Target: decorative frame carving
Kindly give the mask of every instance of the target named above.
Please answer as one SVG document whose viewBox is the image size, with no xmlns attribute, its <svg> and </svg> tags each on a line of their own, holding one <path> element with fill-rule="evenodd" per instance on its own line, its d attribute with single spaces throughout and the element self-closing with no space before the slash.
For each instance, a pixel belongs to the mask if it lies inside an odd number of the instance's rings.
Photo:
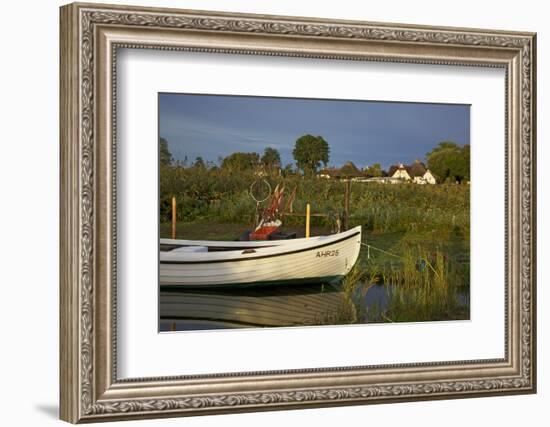
<svg viewBox="0 0 550 427">
<path fill-rule="evenodd" d="M 61 419 L 71 422 L 208 414 L 229 412 L 449 398 L 501 394 L 533 393 L 536 389 L 535 248 L 536 213 L 535 156 L 535 33 L 430 27 L 346 21 L 87 4 L 73 4 L 61 7 L 61 42 L 60 123 L 61 146 L 60 351 Z M 161 378 L 116 380 L 116 188 L 113 177 L 116 171 L 115 133 L 116 127 L 116 52 L 119 47 L 160 49 L 359 60 L 501 67 L 506 69 L 506 248 L 506 275 L 505 358 L 495 360 L 350 367 Z"/>
</svg>

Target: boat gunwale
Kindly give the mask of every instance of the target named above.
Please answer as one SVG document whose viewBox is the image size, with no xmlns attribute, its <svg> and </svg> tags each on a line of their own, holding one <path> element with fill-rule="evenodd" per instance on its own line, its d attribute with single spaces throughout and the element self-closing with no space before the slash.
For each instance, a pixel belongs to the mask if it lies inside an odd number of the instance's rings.
<svg viewBox="0 0 550 427">
<path fill-rule="evenodd" d="M 322 240 L 322 238 L 332 237 L 338 235 L 338 234 L 343 235 L 350 233 L 355 230 L 361 232 L 361 225 L 355 227 L 340 233 L 331 234 L 327 235 L 298 238 L 294 239 L 246 241 L 219 241 L 197 240 L 174 239 L 164 238 L 159 239 L 160 245 L 183 247 L 188 246 L 205 246 L 211 248 L 224 248 L 238 250 L 252 248 L 261 248 L 281 246 L 292 245 L 296 245 L 317 240 Z"/>
<path fill-rule="evenodd" d="M 292 250 L 284 252 L 279 252 L 267 254 L 258 254 L 254 256 L 256 254 L 245 254 L 250 256 L 237 258 L 206 260 L 160 260 L 160 264 L 201 264 L 220 263 L 244 261 L 255 260 L 266 258 L 282 256 L 303 252 L 315 250 L 336 244 L 352 238 L 358 235 L 361 235 L 361 230 L 359 225 L 359 230 L 353 233 L 335 240 L 332 240 L 328 242 L 312 246 L 303 247 L 299 249 Z M 275 248 L 279 249 L 280 245 L 275 247 Z M 227 251 L 230 252 L 239 252 L 237 251 Z M 273 249 L 274 247 L 270 247 L 269 249 Z"/>
</svg>

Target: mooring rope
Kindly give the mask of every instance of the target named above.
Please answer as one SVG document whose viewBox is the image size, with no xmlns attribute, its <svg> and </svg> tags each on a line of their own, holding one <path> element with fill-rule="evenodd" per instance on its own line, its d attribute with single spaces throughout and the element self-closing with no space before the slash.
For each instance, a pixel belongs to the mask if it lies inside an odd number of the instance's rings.
<svg viewBox="0 0 550 427">
<path fill-rule="evenodd" d="M 361 242 L 361 246 L 362 245 L 368 248 L 369 250 L 368 258 L 370 259 L 370 250 L 371 248 L 378 251 L 397 258 L 403 259 L 407 259 L 408 258 L 391 253 L 380 248 L 375 247 L 371 245 Z"/>
<path fill-rule="evenodd" d="M 371 248 L 378 251 L 383 253 L 400 259 L 407 260 L 407 258 L 390 252 L 384 250 L 362 242 L 360 244 L 368 248 L 367 258 L 370 259 L 370 250 Z M 439 277 L 439 275 L 435 269 L 430 262 L 426 259 L 420 256 L 419 260 L 421 260 L 425 262 L 435 274 Z"/>
</svg>

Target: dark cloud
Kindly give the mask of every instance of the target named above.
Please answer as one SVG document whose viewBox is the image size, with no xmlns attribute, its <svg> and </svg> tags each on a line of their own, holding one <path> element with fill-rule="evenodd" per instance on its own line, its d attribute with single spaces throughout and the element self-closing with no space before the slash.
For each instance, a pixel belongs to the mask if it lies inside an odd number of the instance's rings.
<svg viewBox="0 0 550 427">
<path fill-rule="evenodd" d="M 360 167 L 379 162 L 385 167 L 398 162 L 410 162 L 417 158 L 422 159 L 439 141 L 450 140 L 462 145 L 470 143 L 470 109 L 468 105 L 338 100 L 299 99 L 289 98 L 228 96 L 179 94 L 159 94 L 159 133 L 167 139 L 174 157 L 181 160 L 186 156 L 191 160 L 198 156 L 213 161 L 237 151 L 252 151 L 261 152 L 268 146 L 279 149 L 284 164 L 293 162 L 292 151 L 296 139 L 305 134 L 322 135 L 329 143 L 331 150 L 330 165 L 339 166 L 351 159 Z"/>
</svg>

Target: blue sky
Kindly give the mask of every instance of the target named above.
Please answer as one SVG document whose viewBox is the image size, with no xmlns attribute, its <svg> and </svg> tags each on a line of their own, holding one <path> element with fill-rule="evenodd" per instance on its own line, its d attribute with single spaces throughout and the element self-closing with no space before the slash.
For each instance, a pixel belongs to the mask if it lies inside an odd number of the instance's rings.
<svg viewBox="0 0 550 427">
<path fill-rule="evenodd" d="M 379 162 L 386 169 L 391 165 L 399 162 L 410 163 L 416 159 L 425 160 L 425 154 L 441 141 L 449 140 L 461 145 L 470 144 L 470 105 L 308 99 L 182 94 L 161 93 L 159 97 L 159 136 L 168 139 L 169 148 L 175 159 L 184 160 L 186 155 L 190 162 L 200 155 L 204 160 L 217 162 L 219 156 L 224 157 L 234 152 L 257 152 L 261 155 L 266 147 L 276 148 L 280 152 L 283 164 L 294 163 L 292 152 L 296 140 L 304 134 L 321 135 L 330 144 L 330 166 L 338 167 L 351 159 L 359 168 Z"/>
</svg>

